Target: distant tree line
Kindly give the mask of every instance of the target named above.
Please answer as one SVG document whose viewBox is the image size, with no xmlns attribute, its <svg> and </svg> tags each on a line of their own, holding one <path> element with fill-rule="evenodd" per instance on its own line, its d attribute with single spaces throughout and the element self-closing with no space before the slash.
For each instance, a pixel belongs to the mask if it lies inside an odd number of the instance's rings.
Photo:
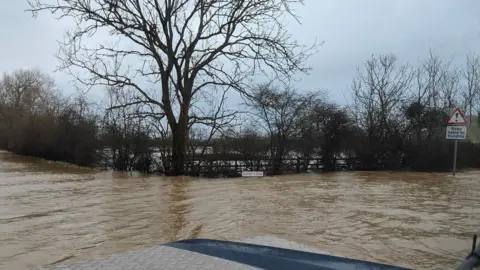
<svg viewBox="0 0 480 270">
<path fill-rule="evenodd" d="M 72 99 L 59 98 L 46 75 L 37 74 L 32 84 L 21 71 L 5 76 L 3 86 L 5 98 L 3 146 L 11 151 L 92 166 L 98 164 L 120 170 L 154 171 L 171 175 L 237 175 L 227 168 L 233 164 L 235 169 L 261 169 L 273 174 L 311 170 L 311 160 L 316 160 L 314 168 L 329 171 L 337 169 L 339 160 L 345 158 L 343 168 L 370 170 L 447 170 L 451 161 L 451 143 L 444 141 L 444 121 L 454 106 L 462 106 L 470 115 L 478 110 L 478 56 L 469 56 L 464 66 L 459 68 L 433 54 L 414 66 L 399 62 L 394 55 L 374 56 L 360 68 L 350 90 L 351 105 L 343 106 L 330 102 L 322 92 L 306 92 L 295 89 L 289 83 L 298 74 L 310 71 L 306 60 L 320 48 L 321 44 L 303 45 L 294 40 L 286 25 L 299 20 L 294 11 L 304 0 L 237 1 L 223 0 L 196 1 L 192 0 L 158 1 L 151 0 L 95 1 L 85 0 L 53 1 L 29 1 L 31 15 L 48 14 L 62 21 L 67 20 L 75 26 L 66 32 L 58 54 L 59 69 L 68 73 L 88 89 L 104 88 L 107 92 L 104 104 L 92 104 L 82 95 Z M 468 143 L 461 143 L 459 167 L 477 167 L 477 147 Z M 8 80 L 14 80 L 31 88 L 11 86 Z M 243 104 L 232 105 L 232 97 Z"/>
<path fill-rule="evenodd" d="M 445 171 L 451 169 L 453 144 L 445 139 L 445 122 L 455 107 L 460 106 L 467 115 L 477 115 L 480 111 L 480 55 L 468 55 L 464 67 L 456 67 L 432 53 L 427 58 L 414 65 L 400 63 L 394 55 L 374 56 L 360 67 L 349 91 L 349 105 L 342 106 L 329 101 L 326 91 L 300 91 L 272 82 L 244 88 L 240 106 L 227 105 L 228 91 L 216 88 L 204 92 L 201 98 L 195 101 L 189 113 L 188 132 L 182 171 L 186 174 L 214 176 L 222 175 L 235 176 L 242 170 L 233 166 L 238 162 L 252 169 L 261 161 L 268 174 L 282 174 L 291 172 L 285 164 L 294 160 L 301 171 L 312 170 L 312 161 L 321 160 L 321 171 L 337 170 L 336 159 L 355 163 L 347 168 L 358 170 L 390 170 Z M 0 81 L 0 147 L 15 153 L 86 166 L 110 168 L 116 170 L 171 174 L 174 136 L 164 112 L 148 103 L 140 102 L 135 90 L 130 87 L 106 86 L 102 102 L 94 102 L 87 95 L 78 94 L 68 97 L 59 90 L 50 76 L 37 69 L 19 70 L 4 74 Z M 467 141 L 459 143 L 458 168 L 480 168 L 480 147 Z"/>
</svg>

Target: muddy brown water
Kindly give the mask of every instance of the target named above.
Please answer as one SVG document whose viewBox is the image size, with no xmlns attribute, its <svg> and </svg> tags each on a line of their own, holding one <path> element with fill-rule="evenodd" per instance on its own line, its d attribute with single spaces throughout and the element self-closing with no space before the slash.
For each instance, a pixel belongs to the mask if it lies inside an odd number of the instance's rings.
<svg viewBox="0 0 480 270">
<path fill-rule="evenodd" d="M 234 240 L 270 235 L 308 245 L 337 255 L 423 269 L 450 269 L 458 265 L 469 252 L 472 234 L 480 231 L 480 172 L 462 172 L 454 178 L 445 174 L 433 173 L 346 172 L 342 173 L 293 175 L 258 179 L 223 179 L 207 180 L 188 178 L 171 178 L 102 172 L 17 156 L 0 151 L 0 269 L 34 269 L 41 266 L 69 263 L 119 252 L 153 246 L 170 241 L 195 237 Z"/>
</svg>

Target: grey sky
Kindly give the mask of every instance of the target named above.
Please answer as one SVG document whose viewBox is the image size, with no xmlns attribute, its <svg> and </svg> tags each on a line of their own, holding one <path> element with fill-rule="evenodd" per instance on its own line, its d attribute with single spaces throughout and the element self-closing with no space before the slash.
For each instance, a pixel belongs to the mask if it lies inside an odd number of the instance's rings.
<svg viewBox="0 0 480 270">
<path fill-rule="evenodd" d="M 474 52 L 480 53 L 480 0 L 306 0 L 305 6 L 298 6 L 296 10 L 302 18 L 302 25 L 291 25 L 290 29 L 295 38 L 304 43 L 311 43 L 316 39 L 325 42 L 318 53 L 308 61 L 313 68 L 309 76 L 302 76 L 301 81 L 295 84 L 299 89 L 329 89 L 331 98 L 340 103 L 344 103 L 343 92 L 349 87 L 356 71 L 356 67 L 363 64 L 372 54 L 393 53 L 397 55 L 400 61 L 416 62 L 417 58 L 427 56 L 429 48 L 435 49 L 440 56 L 455 57 L 455 64 L 462 64 L 466 54 Z M 68 27 L 65 23 L 53 20 L 49 14 L 43 13 L 36 20 L 24 11 L 28 6 L 25 0 L 0 0 L 0 72 L 9 71 L 19 68 L 39 67 L 51 73 L 56 66 L 56 60 L 53 55 L 58 48 L 57 41 L 62 39 L 63 30 Z M 65 89 L 69 88 L 69 77 L 61 73 L 55 73 L 55 77 L 59 86 Z"/>
</svg>

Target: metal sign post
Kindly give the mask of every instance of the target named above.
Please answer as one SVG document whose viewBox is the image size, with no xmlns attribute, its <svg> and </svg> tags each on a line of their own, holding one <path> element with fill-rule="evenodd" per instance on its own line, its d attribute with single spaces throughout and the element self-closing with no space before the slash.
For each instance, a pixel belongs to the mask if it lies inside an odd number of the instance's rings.
<svg viewBox="0 0 480 270">
<path fill-rule="evenodd" d="M 463 114 L 459 108 L 456 108 L 450 118 L 447 122 L 446 135 L 446 139 L 454 140 L 454 145 L 453 164 L 452 173 L 454 177 L 456 173 L 457 159 L 458 144 L 458 140 L 466 139 L 467 131 L 467 122 Z"/>
<path fill-rule="evenodd" d="M 454 140 L 454 147 L 453 164 L 452 175 L 455 176 L 456 172 L 456 168 L 457 154 L 458 144 L 458 140 Z"/>
</svg>

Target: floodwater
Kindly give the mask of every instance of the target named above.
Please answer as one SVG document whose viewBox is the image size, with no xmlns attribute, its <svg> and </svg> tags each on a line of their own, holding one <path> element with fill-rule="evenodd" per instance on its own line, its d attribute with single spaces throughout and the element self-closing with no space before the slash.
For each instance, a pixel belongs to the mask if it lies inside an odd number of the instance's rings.
<svg viewBox="0 0 480 270">
<path fill-rule="evenodd" d="M 226 179 L 206 180 L 135 176 L 122 173 L 101 172 L 17 156 L 0 151 L 0 269 L 34 269 L 42 266 L 69 263 L 113 253 L 153 246 L 170 241 L 195 237 L 229 240 L 239 240 L 260 236 L 275 236 L 300 243 L 338 255 L 422 269 L 450 269 L 460 264 L 471 248 L 471 237 L 480 227 L 479 172 L 460 173 L 454 178 L 444 174 L 374 172 L 294 175 L 259 179 Z"/>
</svg>

